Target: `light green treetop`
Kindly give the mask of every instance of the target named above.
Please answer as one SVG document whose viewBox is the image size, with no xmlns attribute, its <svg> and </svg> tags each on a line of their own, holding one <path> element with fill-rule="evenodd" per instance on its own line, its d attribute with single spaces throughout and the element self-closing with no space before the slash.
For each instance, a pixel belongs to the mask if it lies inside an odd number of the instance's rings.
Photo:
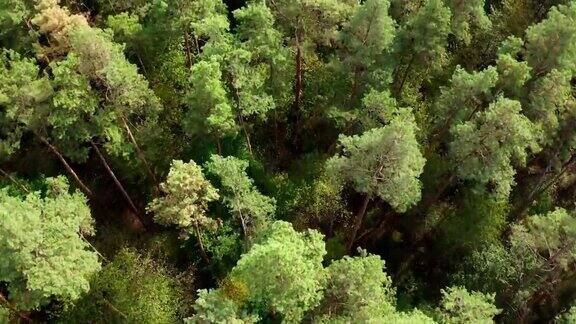
<svg viewBox="0 0 576 324">
<path fill-rule="evenodd" d="M 526 115 L 539 126 L 543 132 L 541 139 L 544 144 L 550 144 L 556 139 L 558 131 L 564 123 L 574 117 L 574 112 L 570 110 L 569 103 L 575 100 L 572 95 L 571 76 L 569 72 L 554 69 L 545 76 L 535 81 L 529 94 L 529 103 L 526 110 Z"/>
<path fill-rule="evenodd" d="M 460 122 L 469 120 L 475 112 L 482 108 L 484 103 L 491 100 L 492 94 L 492 89 L 497 85 L 498 79 L 498 73 L 494 67 L 490 67 L 482 71 L 470 73 L 458 66 L 452 76 L 449 86 L 442 88 L 440 97 L 436 103 L 437 111 L 436 118 L 442 118 L 438 121 L 443 124 L 439 127 L 449 127 Z"/>
<path fill-rule="evenodd" d="M 502 90 L 507 97 L 515 99 L 519 99 L 525 97 L 525 85 L 531 78 L 532 69 L 527 62 L 519 60 L 519 58 L 524 52 L 524 41 L 518 37 L 510 36 L 501 43 L 497 53 L 497 68 L 499 76 L 498 84 L 498 88 Z"/>
<path fill-rule="evenodd" d="M 466 44 L 471 42 L 473 28 L 485 31 L 491 27 L 491 22 L 485 11 L 485 0 L 469 0 L 465 1 L 455 0 L 446 0 L 447 3 L 450 8 L 453 15 L 452 16 L 451 26 L 452 32 L 458 39 Z"/>
<path fill-rule="evenodd" d="M 458 176 L 463 179 L 474 180 L 484 184 L 493 183 L 496 187 L 496 193 L 503 196 L 508 196 L 514 183 L 514 177 L 515 171 L 511 163 L 524 164 L 527 156 L 527 150 L 537 151 L 539 147 L 536 141 L 537 137 L 535 127 L 528 118 L 521 114 L 521 103 L 501 97 L 490 105 L 487 111 L 481 113 L 474 119 L 454 126 L 451 131 L 454 139 L 450 144 L 450 151 Z"/>
<path fill-rule="evenodd" d="M 480 324 L 489 324 L 494 323 L 493 318 L 501 312 L 494 304 L 495 300 L 495 294 L 490 295 L 477 292 L 468 292 L 464 287 L 451 287 L 442 291 L 442 297 L 441 306 L 438 310 L 440 313 L 439 319 L 441 323 L 465 324 L 469 323 Z"/>
<path fill-rule="evenodd" d="M 391 278 L 384 271 L 384 261 L 374 255 L 364 255 L 360 257 L 353 257 L 346 256 L 342 259 L 332 262 L 326 269 L 326 283 L 323 299 L 315 312 L 321 314 L 317 320 L 321 322 L 331 323 L 335 321 L 343 322 L 352 321 L 359 318 L 372 319 L 388 316 L 396 312 L 395 305 L 395 290 L 392 286 Z"/>
<path fill-rule="evenodd" d="M 340 36 L 344 45 L 350 53 L 344 58 L 352 61 L 351 66 L 362 68 L 367 68 L 373 65 L 378 57 L 386 52 L 391 46 L 395 33 L 395 23 L 392 18 L 388 15 L 388 11 L 390 4 L 388 0 L 368 0 L 355 8 L 354 12 L 343 29 Z"/>
<path fill-rule="evenodd" d="M 511 237 L 511 243 L 512 249 L 523 255 L 534 255 L 531 259 L 537 262 L 538 266 L 541 270 L 548 271 L 558 270 L 561 271 L 570 271 L 570 267 L 576 263 L 576 217 L 567 211 L 561 208 L 557 209 L 546 214 L 530 216 L 524 225 L 515 225 L 513 229 L 513 233 Z M 545 258 L 539 257 L 541 255 L 546 256 Z"/>
<path fill-rule="evenodd" d="M 445 48 L 447 44 L 447 38 L 450 31 L 451 10 L 440 0 L 426 0 L 420 9 L 409 17 L 405 24 L 400 27 L 398 32 L 399 50 L 405 64 L 411 65 L 415 63 L 421 67 L 428 64 L 435 64 L 445 53 Z"/>
<path fill-rule="evenodd" d="M 5 159 L 20 147 L 20 140 L 23 133 L 29 130 L 39 130 L 46 122 L 46 113 L 50 111 L 49 99 L 54 92 L 47 77 L 39 75 L 39 69 L 34 59 L 25 58 L 13 51 L 1 51 L 0 56 L 0 105 L 1 109 L 0 114 L 0 134 L 2 134 L 0 141 L 0 160 Z"/>
<path fill-rule="evenodd" d="M 254 185 L 252 180 L 247 174 L 248 162 L 231 156 L 227 157 L 222 157 L 218 155 L 212 155 L 209 162 L 206 163 L 207 170 L 218 177 L 222 186 L 221 193 L 224 203 L 229 207 L 235 218 L 240 221 L 247 239 L 251 237 L 254 231 L 266 224 L 271 218 L 275 211 L 275 199 L 261 194 Z"/>
<path fill-rule="evenodd" d="M 327 163 L 327 169 L 330 174 L 337 175 L 338 179 L 347 182 L 351 182 L 357 191 L 371 195 L 378 196 L 399 211 L 405 211 L 420 199 L 421 184 L 418 178 L 423 171 L 425 160 L 421 153 L 416 137 L 417 126 L 410 111 L 405 110 L 384 127 L 370 130 L 363 134 L 349 137 L 341 136 L 340 141 L 343 148 L 343 154 L 332 158 Z"/>
<path fill-rule="evenodd" d="M 193 228 L 205 227 L 209 228 L 215 226 L 215 221 L 207 215 L 208 203 L 219 198 L 218 191 L 205 179 L 201 168 L 193 161 L 186 163 L 179 160 L 174 160 L 166 181 L 160 185 L 163 195 L 162 197 L 156 198 L 148 205 L 148 211 L 153 212 L 155 221 L 166 226 L 175 226 L 182 230 L 186 236 Z"/>
<path fill-rule="evenodd" d="M 568 71 L 573 74 L 576 73 L 576 3 L 572 1 L 569 5 L 561 5 L 550 10 L 547 18 L 538 24 L 527 29 L 526 34 L 526 43 L 527 59 L 530 65 L 534 70 L 536 76 L 541 76 L 555 69 Z"/>
<path fill-rule="evenodd" d="M 29 11 L 24 1 L 20 0 L 3 0 L 0 4 L 0 36 L 11 31 L 13 27 L 21 23 L 24 18 L 28 15 Z"/>
<path fill-rule="evenodd" d="M 47 189 L 45 195 L 38 192 L 30 193 L 23 197 L 10 196 L 8 188 L 0 189 L 0 281 L 8 283 L 9 298 L 15 301 L 19 308 L 24 310 L 36 308 L 49 302 L 53 297 L 63 300 L 77 300 L 82 293 L 89 291 L 89 277 L 100 269 L 100 264 L 96 253 L 89 250 L 89 244 L 83 236 L 94 234 L 93 221 L 84 196 L 78 192 L 70 194 L 68 184 L 63 177 L 46 179 Z"/>
<path fill-rule="evenodd" d="M 191 74 L 191 82 L 192 88 L 188 94 L 187 101 L 189 109 L 183 121 L 185 130 L 190 134 L 198 134 L 207 133 L 219 137 L 236 133 L 235 117 L 224 87 L 220 65 L 217 61 L 200 61 L 192 67 Z"/>
</svg>

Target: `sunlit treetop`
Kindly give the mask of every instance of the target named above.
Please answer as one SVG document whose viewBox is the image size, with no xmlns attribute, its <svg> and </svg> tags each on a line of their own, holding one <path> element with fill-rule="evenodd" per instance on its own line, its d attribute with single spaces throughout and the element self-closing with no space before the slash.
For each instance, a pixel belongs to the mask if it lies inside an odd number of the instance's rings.
<svg viewBox="0 0 576 324">
<path fill-rule="evenodd" d="M 343 148 L 343 154 L 332 158 L 327 163 L 327 170 L 341 181 L 352 183 L 357 191 L 373 196 L 377 196 L 387 202 L 398 211 L 404 211 L 419 201 L 421 185 L 418 178 L 423 170 L 425 160 L 420 151 L 419 144 L 416 139 L 417 128 L 410 110 L 405 110 L 384 127 L 369 130 L 362 135 L 350 136 L 341 136 L 340 141 Z"/>
<path fill-rule="evenodd" d="M 19 309 L 26 310 L 35 308 L 48 303 L 54 298 L 64 301 L 72 301 L 78 299 L 81 294 L 88 291 L 90 276 L 100 269 L 97 253 L 92 251 L 84 236 L 94 235 L 93 222 L 89 208 L 86 203 L 86 198 L 79 192 L 70 193 L 68 184 L 63 177 L 45 179 L 46 191 L 30 193 L 23 197 L 9 195 L 9 188 L 0 189 L 0 280 L 8 284 L 9 299 L 14 301 Z"/>
<path fill-rule="evenodd" d="M 215 226 L 215 220 L 211 218 L 207 215 L 208 203 L 219 198 L 218 191 L 205 179 L 201 168 L 193 161 L 187 163 L 177 160 L 172 162 L 172 165 L 166 181 L 161 184 L 162 196 L 153 200 L 148 206 L 148 210 L 153 213 L 155 221 L 166 226 L 174 226 L 180 229 L 185 237 L 195 227 L 210 228 Z"/>
<path fill-rule="evenodd" d="M 454 139 L 450 144 L 450 151 L 458 176 L 463 179 L 474 180 L 484 184 L 492 183 L 495 187 L 495 192 L 504 197 L 508 196 L 514 183 L 515 170 L 513 164 L 524 165 L 529 151 L 535 152 L 539 150 L 536 127 L 528 118 L 521 114 L 521 106 L 520 102 L 500 97 L 474 119 L 454 126 L 451 131 Z"/>
</svg>

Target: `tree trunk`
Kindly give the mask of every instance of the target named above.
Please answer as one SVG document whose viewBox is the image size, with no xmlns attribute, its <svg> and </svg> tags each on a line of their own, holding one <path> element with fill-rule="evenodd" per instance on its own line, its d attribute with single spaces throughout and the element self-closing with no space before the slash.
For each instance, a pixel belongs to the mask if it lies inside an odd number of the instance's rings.
<svg viewBox="0 0 576 324">
<path fill-rule="evenodd" d="M 20 188 L 26 193 L 30 193 L 29 189 L 24 185 L 20 182 L 18 181 L 8 173 L 2 169 L 0 167 L 0 173 L 3 175 Z"/>
<path fill-rule="evenodd" d="M 295 74 L 294 103 L 294 107 L 293 107 L 295 114 L 299 115 L 300 107 L 302 98 L 303 82 L 303 62 L 302 51 L 299 37 L 297 32 L 295 40 L 296 42 L 296 50 L 295 65 L 296 69 Z"/>
<path fill-rule="evenodd" d="M 371 195 L 366 195 L 361 207 L 354 219 L 354 223 L 352 231 L 349 238 L 347 246 L 347 250 L 350 252 L 356 239 L 356 237 L 357 233 L 361 226 L 369 203 L 371 199 Z"/>
<path fill-rule="evenodd" d="M 534 189 L 526 196 L 527 198 L 522 200 L 520 204 L 512 214 L 511 220 L 521 220 L 527 217 L 525 213 L 528 209 L 533 200 L 537 199 L 547 190 L 552 186 L 558 182 L 561 178 L 576 162 L 576 153 L 573 153 L 570 158 L 563 166 L 559 173 L 555 175 L 546 183 L 546 172 L 542 175 L 535 186 L 533 186 Z"/>
<path fill-rule="evenodd" d="M 245 124 L 243 118 L 241 114 L 238 115 L 241 117 L 239 117 L 241 125 L 241 129 L 242 128 L 245 135 L 249 152 L 249 153 L 252 158 L 253 154 L 253 150 L 252 149 L 250 137 Z"/>
<path fill-rule="evenodd" d="M 92 141 L 91 140 L 91 144 L 94 149 L 99 157 L 103 165 L 113 180 L 118 189 L 119 189 L 132 210 L 133 210 L 136 215 L 138 215 L 138 210 L 130 197 L 116 176 L 113 171 L 110 167 L 105 158 L 101 152 L 96 144 Z"/>
<path fill-rule="evenodd" d="M 143 152 L 136 141 L 124 116 L 121 117 L 121 118 L 128 135 L 135 148 L 137 153 L 144 165 L 148 173 L 152 180 L 157 191 L 157 192 L 161 192 L 160 191 L 159 183 L 155 174 L 152 170 Z"/>
<path fill-rule="evenodd" d="M 400 83 L 397 89 L 396 93 L 398 98 L 400 98 L 401 94 L 402 94 L 403 88 L 410 72 L 412 68 L 413 63 L 415 59 L 415 54 L 411 54 L 411 57 L 407 67 L 404 73 Z"/>
<path fill-rule="evenodd" d="M 40 135 L 36 134 L 39 138 L 41 142 L 47 146 L 50 150 L 52 152 L 56 155 L 63 165 L 67 171 L 72 177 L 75 181 L 83 193 L 90 199 L 94 198 L 92 191 L 85 185 L 76 173 L 72 168 L 67 162 L 63 155 L 58 151 L 56 147 L 49 143 L 47 139 Z"/>
<path fill-rule="evenodd" d="M 200 248 L 201 253 L 203 258 L 207 264 L 210 264 L 210 259 L 207 253 L 203 244 L 202 237 L 201 239 L 200 233 L 197 222 L 194 223 L 194 228 L 197 239 L 198 244 Z"/>
<path fill-rule="evenodd" d="M 187 68 L 191 68 L 192 64 L 190 37 L 188 30 L 186 30 L 184 35 L 185 45 L 186 66 Z"/>
</svg>

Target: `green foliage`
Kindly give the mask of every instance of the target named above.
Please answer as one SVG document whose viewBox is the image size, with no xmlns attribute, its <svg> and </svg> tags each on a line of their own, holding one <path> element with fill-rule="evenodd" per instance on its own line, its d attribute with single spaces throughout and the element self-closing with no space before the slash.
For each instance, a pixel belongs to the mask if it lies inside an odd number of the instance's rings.
<svg viewBox="0 0 576 324">
<path fill-rule="evenodd" d="M 506 310 L 509 317 L 516 312 L 524 312 L 532 306 L 533 298 L 538 294 L 552 292 L 566 278 L 570 276 L 570 268 L 576 261 L 575 257 L 576 241 L 576 218 L 563 209 L 557 209 L 546 214 L 530 216 L 525 223 L 514 225 L 509 241 L 509 247 L 494 245 L 482 251 L 473 254 L 467 264 L 475 270 L 461 278 L 466 285 L 492 292 L 505 291 L 512 296 Z"/>
<path fill-rule="evenodd" d="M 531 69 L 527 62 L 519 62 L 516 58 L 520 52 L 522 47 L 524 44 L 522 40 L 515 37 L 511 37 L 502 43 L 501 48 L 500 46 L 497 62 L 497 66 L 499 77 L 499 87 L 503 89 L 508 96 L 513 97 L 522 97 L 523 91 L 523 87 L 527 81 L 531 78 Z"/>
<path fill-rule="evenodd" d="M 200 311 L 191 320 L 199 320 L 203 318 L 227 318 L 239 313 L 236 307 L 245 307 L 250 304 L 257 314 L 265 315 L 267 311 L 281 315 L 287 321 L 299 321 L 307 310 L 317 305 L 322 296 L 321 292 L 323 275 L 322 260 L 325 252 L 321 234 L 313 231 L 302 233 L 295 232 L 290 224 L 285 222 L 273 222 L 270 226 L 260 233 L 250 251 L 244 255 L 230 273 L 230 280 L 245 288 L 245 297 L 240 298 L 222 287 L 216 291 L 202 293 L 202 298 L 196 310 Z M 220 306 L 214 306 L 215 299 Z M 235 305 L 234 301 L 242 303 Z"/>
<path fill-rule="evenodd" d="M 362 98 L 363 109 L 359 112 L 361 123 L 364 127 L 363 128 L 367 130 L 373 128 L 379 127 L 390 122 L 399 111 L 396 100 L 392 97 L 389 91 L 377 91 L 372 89 Z"/>
<path fill-rule="evenodd" d="M 149 323 L 175 323 L 182 317 L 182 296 L 183 292 L 173 273 L 162 264 L 146 256 L 125 248 L 91 280 L 91 291 L 86 294 L 72 307 L 65 312 L 63 322 L 70 323 L 86 322 L 101 323 L 124 323 L 128 322 Z"/>
<path fill-rule="evenodd" d="M 447 42 L 447 37 L 450 31 L 451 10 L 440 0 L 426 0 L 416 13 L 409 16 L 407 21 L 398 29 L 398 38 L 399 52 L 401 56 L 400 63 L 410 65 L 415 65 L 422 68 L 427 64 L 438 65 L 445 53 Z"/>
<path fill-rule="evenodd" d="M 8 188 L 3 188 L 0 193 L 0 280 L 8 284 L 9 298 L 14 301 L 19 309 L 28 310 L 47 304 L 54 298 L 65 301 L 73 301 L 79 298 L 81 294 L 89 290 L 89 278 L 101 268 L 96 253 L 89 250 L 90 245 L 84 237 L 94 234 L 93 221 L 84 196 L 80 192 L 70 193 L 66 180 L 62 177 L 46 179 L 47 189 L 45 193 L 34 192 L 22 197 L 10 196 Z"/>
<path fill-rule="evenodd" d="M 440 309 L 441 315 L 439 316 L 442 323 L 458 323 L 462 324 L 467 323 L 494 323 L 493 318 L 501 312 L 494 305 L 494 301 L 495 295 L 488 295 L 477 292 L 470 293 L 464 287 L 451 287 L 446 290 L 441 291 L 443 295 Z"/>
<path fill-rule="evenodd" d="M 387 52 L 392 44 L 395 33 L 394 21 L 388 15 L 388 11 L 390 4 L 388 0 L 368 0 L 355 8 L 354 12 L 347 22 L 341 33 L 342 42 L 349 52 L 345 57 L 345 60 L 349 60 L 353 68 L 372 68 L 381 55 Z"/>
<path fill-rule="evenodd" d="M 326 285 L 323 299 L 317 311 L 321 316 L 318 320 L 323 323 L 353 321 L 359 318 L 368 319 L 374 319 L 387 316 L 395 311 L 395 290 L 392 286 L 391 278 L 383 272 L 384 262 L 377 255 L 363 256 L 353 258 L 346 256 L 342 259 L 332 262 L 326 269 Z"/>
<path fill-rule="evenodd" d="M 405 211 L 419 200 L 421 186 L 418 178 L 423 170 L 425 160 L 420 152 L 418 143 L 415 137 L 417 127 L 410 112 L 406 110 L 384 127 L 370 130 L 359 136 L 341 136 L 340 141 L 343 147 L 343 155 L 331 158 L 327 163 L 327 171 L 340 181 L 351 182 L 356 190 L 365 194 L 378 196 L 387 202 L 399 211 Z"/>
<path fill-rule="evenodd" d="M 2 324 L 6 324 L 10 323 L 10 311 L 9 309 L 4 307 L 5 306 L 0 306 L 0 323 Z"/>
<path fill-rule="evenodd" d="M 474 180 L 484 184 L 492 183 L 497 194 L 504 197 L 508 196 L 514 181 L 515 170 L 512 165 L 513 160 L 520 164 L 526 163 L 527 149 L 538 151 L 538 146 L 536 142 L 535 127 L 521 112 L 521 104 L 516 101 L 500 97 L 475 119 L 457 125 L 452 128 L 452 134 L 454 138 L 450 145 L 450 152 L 455 165 L 458 165 L 457 173 L 460 178 L 468 180 Z"/>
<path fill-rule="evenodd" d="M 188 93 L 187 100 L 189 109 L 183 121 L 184 129 L 191 135 L 208 133 L 219 137 L 236 133 L 236 126 L 234 120 L 234 116 L 221 79 L 220 64 L 216 61 L 202 61 L 192 67 L 191 76 L 191 80 L 192 90 Z"/>
<path fill-rule="evenodd" d="M 443 248 L 451 249 L 480 250 L 486 247 L 499 242 L 503 230 L 505 229 L 507 216 L 510 211 L 510 205 L 507 200 L 491 196 L 483 192 L 478 192 L 472 190 L 466 192 L 461 205 L 458 209 L 447 211 L 450 215 L 438 226 L 442 234 L 441 240 Z"/>
<path fill-rule="evenodd" d="M 438 113 L 433 116 L 440 120 L 440 131 L 457 123 L 469 120 L 475 112 L 482 108 L 483 104 L 491 99 L 492 89 L 496 86 L 498 79 L 498 74 L 495 68 L 491 67 L 479 72 L 469 73 L 460 67 L 457 67 L 450 81 L 450 86 L 443 88 L 436 104 Z"/>
<path fill-rule="evenodd" d="M 0 185 L 0 233 L 0 301 L 0 314 L 9 308 L 11 321 L 59 321 L 61 312 L 67 321 L 136 322 L 176 322 L 193 314 L 180 299 L 198 297 L 191 322 L 277 322 L 376 323 L 490 322 L 502 307 L 498 320 L 505 322 L 549 322 L 567 312 L 574 294 L 574 218 L 571 209 L 576 187 L 576 99 L 574 89 L 576 67 L 576 2 L 572 0 L 192 0 L 132 0 L 118 1 L 0 0 Z M 91 211 L 99 229 L 93 243 L 113 262 L 98 276 L 98 261 L 82 234 L 92 234 Z M 175 282 L 173 268 L 198 268 L 198 284 L 186 283 L 188 291 Z M 92 211 L 83 197 L 50 176 L 66 170 L 89 197 Z M 394 271 L 404 313 L 396 309 L 393 285 L 383 269 L 385 259 Z M 153 249 L 146 256 L 118 249 L 126 244 Z M 172 227 L 195 240 L 180 240 L 155 224 Z M 376 254 L 350 255 L 359 245 Z M 438 288 L 450 285 L 437 306 Z M 90 277 L 97 288 L 87 292 Z M 123 205 L 120 190 L 131 203 Z M 190 289 L 204 287 L 197 297 Z M 169 242 L 158 241 L 158 230 Z"/>
<path fill-rule="evenodd" d="M 252 315 L 248 315 L 244 312 L 240 311 L 238 306 L 234 301 L 229 299 L 225 296 L 223 296 L 223 292 L 216 290 L 209 291 L 205 290 L 199 290 L 198 294 L 199 296 L 195 303 L 194 308 L 196 313 L 193 317 L 185 319 L 185 323 L 242 323 L 249 324 L 258 322 L 258 316 Z"/>
<path fill-rule="evenodd" d="M 474 0 L 468 1 L 448 0 L 447 3 L 451 10 L 452 14 L 451 29 L 453 34 L 460 40 L 467 44 L 470 44 L 472 35 L 474 29 L 485 31 L 491 27 L 491 22 L 486 13 L 485 8 L 485 0 Z"/>
<path fill-rule="evenodd" d="M 556 319 L 558 323 L 565 324 L 574 323 L 576 320 L 576 307 L 573 306 L 565 313 L 558 316 L 557 317 Z"/>
<path fill-rule="evenodd" d="M 28 14 L 28 9 L 25 2 L 21 0 L 2 0 L 0 3 L 0 36 L 4 36 L 4 35 L 12 30 L 16 25 L 20 24 L 23 20 Z"/>
<path fill-rule="evenodd" d="M 554 69 L 568 71 L 572 73 L 576 73 L 576 35 L 576 3 L 570 1 L 570 5 L 564 5 L 552 8 L 549 13 L 547 19 L 538 24 L 527 29 L 526 34 L 526 43 L 527 58 L 528 62 L 535 72 L 535 74 L 540 76 L 550 72 Z"/>
<path fill-rule="evenodd" d="M 246 170 L 248 166 L 248 162 L 234 157 L 222 157 L 218 155 L 212 155 L 209 162 L 206 165 L 207 170 L 218 177 L 222 186 L 221 194 L 224 202 L 230 210 L 236 219 L 240 221 L 247 239 L 251 237 L 253 233 L 267 223 L 275 212 L 275 199 L 262 195 L 255 187 L 252 179 L 248 177 Z"/>
<path fill-rule="evenodd" d="M 142 26 L 139 22 L 138 16 L 124 12 L 123 13 L 108 16 L 106 22 L 107 27 L 113 31 L 115 39 L 121 42 L 127 43 L 133 40 L 142 30 Z"/>
<path fill-rule="evenodd" d="M 0 119 L 2 138 L 0 141 L 0 159 L 4 160 L 20 148 L 20 141 L 24 132 L 30 129 L 35 130 L 40 128 L 45 119 L 42 113 L 47 110 L 48 100 L 53 93 L 49 80 L 45 77 L 38 77 L 40 72 L 35 60 L 23 57 L 14 51 L 3 51 L 0 58 L 0 105 L 2 108 L 0 115 Z"/>
<path fill-rule="evenodd" d="M 193 229 L 204 228 L 211 228 L 215 226 L 215 220 L 209 217 L 207 214 L 208 203 L 219 198 L 218 191 L 205 179 L 201 168 L 193 161 L 186 163 L 182 161 L 176 160 L 172 162 L 171 169 L 165 182 L 160 185 L 164 196 L 155 199 L 150 203 L 147 209 L 154 214 L 154 220 L 160 224 L 167 226 L 175 226 L 181 230 L 186 237 Z"/>
</svg>

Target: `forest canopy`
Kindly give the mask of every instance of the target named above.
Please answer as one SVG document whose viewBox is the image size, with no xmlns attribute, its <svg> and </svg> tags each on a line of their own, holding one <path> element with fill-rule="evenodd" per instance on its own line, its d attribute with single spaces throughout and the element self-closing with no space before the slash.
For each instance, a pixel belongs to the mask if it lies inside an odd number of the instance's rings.
<svg viewBox="0 0 576 324">
<path fill-rule="evenodd" d="M 0 0 L 0 323 L 572 323 L 576 321 L 576 0 Z"/>
</svg>

